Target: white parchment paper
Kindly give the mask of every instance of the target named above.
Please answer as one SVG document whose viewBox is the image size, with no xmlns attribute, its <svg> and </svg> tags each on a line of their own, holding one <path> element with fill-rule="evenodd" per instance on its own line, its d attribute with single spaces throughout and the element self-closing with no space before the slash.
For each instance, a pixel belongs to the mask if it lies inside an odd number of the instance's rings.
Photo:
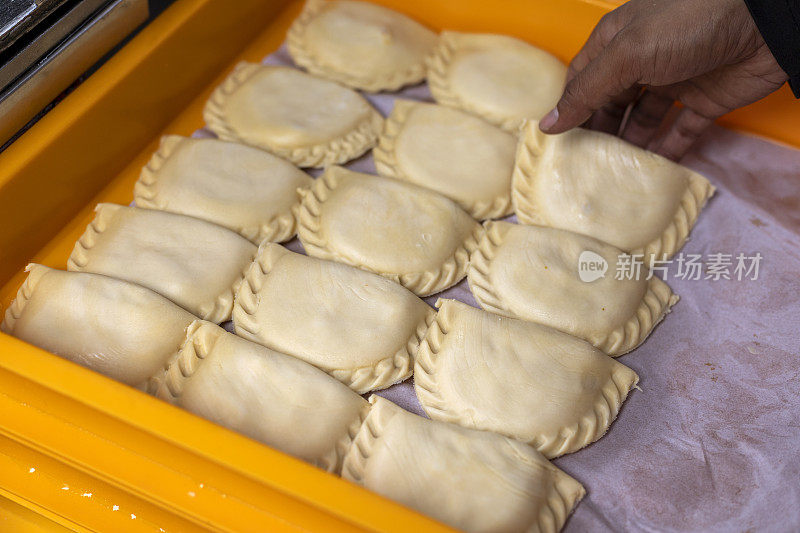
<svg viewBox="0 0 800 533">
<path fill-rule="evenodd" d="M 800 151 L 717 127 L 708 132 L 682 162 L 708 177 L 719 190 L 699 219 L 683 254 L 702 254 L 704 263 L 712 253 L 732 254 L 734 266 L 736 254 L 762 254 L 757 280 L 691 280 L 675 279 L 675 264 L 667 270 L 666 281 L 682 299 L 642 346 L 619 359 L 639 373 L 641 391 L 633 391 L 607 436 L 578 452 L 555 460 L 557 465 L 583 483 L 588 492 L 566 525 L 566 532 L 667 531 L 800 531 L 800 213 Z M 394 94 L 364 95 L 386 116 L 398 97 L 432 102 L 427 86 L 419 85 Z M 423 415 L 410 380 L 378 393 L 411 411 Z M 440 295 L 476 305 L 465 282 L 426 300 L 432 305 Z M 367 155 L 347 165 L 354 170 L 375 173 L 372 157 Z M 266 64 L 293 64 L 284 48 L 264 59 Z M 296 238 L 287 247 L 303 251 Z M 214 136 L 202 129 L 195 136 Z"/>
</svg>

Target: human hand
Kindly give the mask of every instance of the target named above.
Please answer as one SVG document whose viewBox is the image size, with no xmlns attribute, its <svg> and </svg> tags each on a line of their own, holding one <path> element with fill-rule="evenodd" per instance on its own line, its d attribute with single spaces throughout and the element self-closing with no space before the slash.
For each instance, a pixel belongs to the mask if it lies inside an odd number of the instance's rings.
<svg viewBox="0 0 800 533">
<path fill-rule="evenodd" d="M 539 123 L 545 133 L 559 133 L 585 123 L 590 128 L 621 135 L 624 139 L 675 160 L 679 159 L 697 138 L 715 119 L 732 110 L 759 100 L 779 88 L 788 78 L 765 44 L 743 0 L 631 0 L 603 17 L 570 65 L 564 94 L 554 110 Z M 654 137 L 676 100 L 684 106 L 660 136 Z M 632 105 L 628 119 L 622 124 L 627 108 Z"/>
</svg>

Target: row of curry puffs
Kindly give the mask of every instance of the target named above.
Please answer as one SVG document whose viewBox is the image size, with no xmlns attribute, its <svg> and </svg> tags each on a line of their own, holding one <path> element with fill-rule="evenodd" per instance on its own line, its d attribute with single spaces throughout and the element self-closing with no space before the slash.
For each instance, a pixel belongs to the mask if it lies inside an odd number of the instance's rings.
<svg viewBox="0 0 800 533">
<path fill-rule="evenodd" d="M 461 529 L 488 531 L 557 531 L 584 493 L 583 487 L 532 447 L 509 437 L 416 416 L 375 395 L 368 401 L 310 364 L 229 333 L 215 324 L 201 320 L 157 293 L 138 285 L 99 274 L 61 271 L 32 263 L 28 277 L 2 323 L 2 330 L 126 383 L 140 387 L 165 400 L 284 451 Z M 622 365 L 602 355 L 605 361 L 591 373 L 610 391 L 607 380 L 623 381 L 636 376 Z M 579 436 L 597 429 L 604 412 L 585 422 Z M 567 387 L 581 383 L 564 375 Z M 573 372 L 583 363 L 573 364 Z"/>
<path fill-rule="evenodd" d="M 308 255 L 348 264 L 398 282 L 419 297 L 443 291 L 467 276 L 475 298 L 483 308 L 502 315 L 539 322 L 588 341 L 611 356 L 622 355 L 639 345 L 678 299 L 659 278 L 618 279 L 610 275 L 587 284 L 574 275 L 580 254 L 589 250 L 613 264 L 623 250 L 584 235 L 545 226 L 527 226 L 494 221 L 479 225 L 447 198 L 429 190 L 389 178 L 356 173 L 334 165 L 315 181 L 294 175 L 283 181 L 279 172 L 269 187 L 275 194 L 262 196 L 252 181 L 270 165 L 251 173 L 244 157 L 241 164 L 227 157 L 209 161 L 201 156 L 202 173 L 166 162 L 156 171 L 148 164 L 138 185 L 148 181 L 147 202 L 141 202 L 143 187 L 136 186 L 136 202 L 155 209 L 102 204 L 68 260 L 68 269 L 100 273 L 143 285 L 169 298 L 201 318 L 215 322 L 238 318 L 245 323 L 244 309 L 254 313 L 250 301 L 260 302 L 261 280 L 272 265 L 273 250 L 262 251 L 255 262 L 257 247 L 242 234 L 291 236 L 295 227 Z M 181 139 L 187 150 L 219 154 L 221 147 L 252 149 L 214 140 Z M 204 186 L 218 166 L 223 185 Z M 300 189 L 300 200 L 290 200 L 288 192 L 300 183 L 309 187 Z M 255 192 L 239 208 L 232 205 L 253 186 Z M 268 154 L 260 154 L 266 163 L 287 164 Z M 395 354 L 379 350 L 379 361 Z M 189 162 L 179 149 L 176 162 Z M 176 137 L 167 137 L 164 143 L 175 144 Z"/>
<path fill-rule="evenodd" d="M 638 378 L 634 372 L 584 341 L 540 324 L 495 315 L 453 300 L 438 300 L 437 311 L 389 280 L 340 264 L 293 253 L 274 243 L 265 243 L 249 275 L 234 312 L 234 330 L 240 337 L 314 366 L 358 393 L 384 388 L 414 374 L 420 404 L 432 418 L 454 422 L 469 428 L 489 430 L 529 443 L 548 458 L 573 452 L 603 436 Z M 184 354 L 173 360 L 168 357 L 180 343 L 187 325 L 198 317 L 140 285 L 96 273 L 59 271 L 31 264 L 29 277 L 6 314 L 2 330 L 130 385 L 146 389 L 162 369 L 167 368 L 167 389 L 178 395 L 182 378 L 194 372 L 196 360 Z M 243 411 L 266 400 L 250 396 L 243 390 L 237 394 L 207 392 L 205 401 L 224 404 L 232 411 L 237 401 Z M 262 427 L 245 428 L 251 422 L 233 423 L 235 429 L 260 436 Z M 211 416 L 230 426 L 225 417 Z"/>
<path fill-rule="evenodd" d="M 295 63 L 312 74 L 352 88 L 370 92 L 392 91 L 427 79 L 434 98 L 443 104 L 464 109 L 510 131 L 515 131 L 523 119 L 539 119 L 552 108 L 560 96 L 565 83 L 566 67 L 561 61 L 545 51 L 509 36 L 445 31 L 439 35 L 415 21 L 397 12 L 365 2 L 342 0 L 307 0 L 305 8 L 287 33 L 288 50 Z"/>
</svg>

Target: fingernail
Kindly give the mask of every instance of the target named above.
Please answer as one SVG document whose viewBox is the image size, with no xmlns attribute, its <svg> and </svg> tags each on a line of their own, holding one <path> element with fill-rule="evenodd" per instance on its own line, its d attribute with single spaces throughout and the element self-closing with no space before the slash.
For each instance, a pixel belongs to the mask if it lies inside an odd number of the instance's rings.
<svg viewBox="0 0 800 533">
<path fill-rule="evenodd" d="M 540 120 L 539 126 L 542 131 L 548 131 L 558 120 L 559 114 L 557 108 L 554 108 L 544 117 Z"/>
</svg>

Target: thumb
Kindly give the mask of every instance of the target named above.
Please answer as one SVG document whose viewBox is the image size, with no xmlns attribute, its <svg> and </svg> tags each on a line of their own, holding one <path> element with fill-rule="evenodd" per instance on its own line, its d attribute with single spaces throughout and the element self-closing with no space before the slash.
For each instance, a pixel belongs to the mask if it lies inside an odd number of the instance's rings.
<svg viewBox="0 0 800 533">
<path fill-rule="evenodd" d="M 618 39 L 614 39 L 601 53 L 567 83 L 561 98 L 554 109 L 539 121 L 540 129 L 547 133 L 560 133 L 580 125 L 590 118 L 592 114 L 636 83 L 640 76 L 638 64 L 632 53 L 622 48 Z"/>
</svg>

